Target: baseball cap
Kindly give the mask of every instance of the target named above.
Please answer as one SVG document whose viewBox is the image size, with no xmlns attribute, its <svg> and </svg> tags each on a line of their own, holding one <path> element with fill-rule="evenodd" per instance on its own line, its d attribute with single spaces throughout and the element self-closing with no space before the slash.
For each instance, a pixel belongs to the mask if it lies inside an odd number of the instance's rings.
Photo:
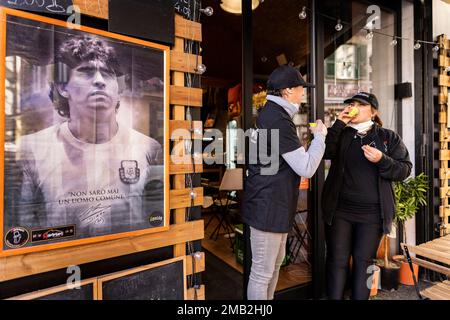
<svg viewBox="0 0 450 320">
<path fill-rule="evenodd" d="M 374 94 L 365 92 L 360 92 L 350 98 L 345 100 L 344 103 L 349 103 L 353 101 L 356 101 L 364 104 L 368 104 L 375 108 L 376 109 L 378 109 L 379 106 L 377 98 Z"/>
<path fill-rule="evenodd" d="M 306 87 L 314 87 L 314 85 L 306 82 L 303 78 L 299 70 L 291 66 L 287 65 L 283 65 L 278 67 L 273 71 L 269 77 L 267 84 L 267 88 L 271 90 L 277 90 L 287 88 L 291 88 L 299 86 Z"/>
</svg>

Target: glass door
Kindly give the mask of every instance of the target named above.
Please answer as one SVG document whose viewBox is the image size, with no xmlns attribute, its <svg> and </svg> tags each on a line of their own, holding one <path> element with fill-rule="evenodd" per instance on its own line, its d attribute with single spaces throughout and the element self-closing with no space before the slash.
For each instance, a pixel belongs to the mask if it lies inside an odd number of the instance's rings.
<svg viewBox="0 0 450 320">
<path fill-rule="evenodd" d="M 253 76 L 254 74 L 252 112 L 254 122 L 260 110 L 265 104 L 267 92 L 266 85 L 268 78 L 272 71 L 280 65 L 287 64 L 299 69 L 306 80 L 309 76 L 308 63 L 310 48 L 309 40 L 310 24 L 309 16 L 300 20 L 299 15 L 308 4 L 308 1 L 276 0 L 278 1 L 266 1 L 253 11 Z M 313 215 L 308 199 L 308 192 L 310 188 L 310 180 L 302 178 L 299 188 L 299 195 L 294 227 L 288 234 L 286 255 L 281 268 L 276 290 L 275 298 L 286 298 L 291 292 L 293 297 L 299 299 L 300 295 L 292 292 L 308 286 L 312 284 L 312 259 L 311 254 L 312 242 L 308 216 Z M 301 144 L 307 148 L 310 137 L 308 122 L 311 110 L 308 100 L 309 93 L 305 89 L 305 94 L 299 112 L 293 118 Z"/>
</svg>

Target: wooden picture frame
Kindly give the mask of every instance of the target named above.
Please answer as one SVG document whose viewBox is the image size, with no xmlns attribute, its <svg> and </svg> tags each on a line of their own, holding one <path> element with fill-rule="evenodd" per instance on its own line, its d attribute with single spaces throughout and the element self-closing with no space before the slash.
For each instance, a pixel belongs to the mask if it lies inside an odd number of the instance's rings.
<svg viewBox="0 0 450 320">
<path fill-rule="evenodd" d="M 180 263 L 182 264 L 182 274 L 178 274 L 178 278 L 179 282 L 182 282 L 183 290 L 183 300 L 187 300 L 187 285 L 186 280 L 187 276 L 186 267 L 186 256 L 175 258 L 139 267 L 110 274 L 98 278 L 98 287 L 97 296 L 98 300 L 104 300 L 106 290 L 110 290 L 108 288 L 104 289 L 105 285 L 111 284 L 112 281 L 122 280 L 125 281 L 125 278 L 131 276 L 138 276 L 139 274 L 143 274 L 148 271 L 154 272 L 159 268 L 170 267 L 175 266 Z M 131 299 L 135 300 L 140 299 L 138 291 L 133 296 L 133 291 L 125 293 L 122 289 L 120 298 L 112 298 L 114 293 L 110 294 L 109 299 L 125 299 L 123 300 Z M 164 300 L 171 299 L 168 297 L 159 297 L 157 293 L 153 294 L 150 288 L 141 288 L 147 281 L 139 281 L 140 285 L 140 288 L 145 290 L 145 295 L 149 295 Z M 165 286 L 164 290 L 174 290 L 177 288 L 167 288 L 169 281 L 166 276 L 160 276 L 160 280 L 165 279 L 161 286 Z M 125 284 L 126 290 L 131 290 L 136 286 Z M 170 276 L 177 276 L 172 272 L 167 271 Z M 155 286 L 157 291 L 163 288 Z M 154 283 L 147 283 L 147 285 L 151 285 Z M 119 289 L 115 289 L 120 291 L 120 286 Z"/>
<path fill-rule="evenodd" d="M 169 193 L 169 117 L 170 47 L 92 28 L 70 24 L 62 21 L 11 9 L 0 8 L 0 62 L 0 122 L 2 126 L 0 133 L 0 194 L 3 199 L 0 203 L 0 238 L 2 242 L 0 249 L 0 257 L 17 255 L 54 249 L 100 242 L 104 241 L 137 236 L 168 230 L 170 220 Z M 42 70 L 48 67 L 50 61 L 53 68 L 53 76 L 57 78 L 55 70 L 59 68 L 61 62 L 57 63 L 53 57 L 46 57 L 46 61 L 39 56 L 45 49 L 45 44 L 41 42 L 44 33 L 52 33 L 52 37 L 46 38 L 82 38 L 86 36 L 97 39 L 102 43 L 106 43 L 106 56 L 112 46 L 118 51 L 133 52 L 133 62 L 126 66 L 129 73 L 118 73 L 113 67 L 104 61 L 116 63 L 121 57 L 125 61 L 128 55 L 116 53 L 119 58 L 92 63 L 86 68 L 80 68 L 81 64 L 77 66 L 70 66 L 63 62 L 63 68 L 69 75 L 64 84 L 52 86 L 50 94 L 60 94 L 65 99 L 69 88 L 73 70 L 80 70 L 83 76 L 90 73 L 97 75 L 102 74 L 101 79 L 105 78 L 114 77 L 120 87 L 118 78 L 123 76 L 124 85 L 128 82 L 127 75 L 131 77 L 132 86 L 136 85 L 128 94 L 128 101 L 132 102 L 128 107 L 128 116 L 122 118 L 135 120 L 129 131 L 144 141 L 142 145 L 149 145 L 148 140 L 152 131 L 153 112 L 150 107 L 153 97 L 157 101 L 159 116 L 155 116 L 155 121 L 159 121 L 155 131 L 159 138 L 160 148 L 154 152 L 149 151 L 143 159 L 149 159 L 149 153 L 156 159 L 164 158 L 159 162 L 155 161 L 155 168 L 159 166 L 161 179 L 145 181 L 145 188 L 139 186 L 148 171 L 150 177 L 153 168 L 149 161 L 142 168 L 142 162 L 134 159 L 135 152 L 127 152 L 134 157 L 120 159 L 116 159 L 119 164 L 112 165 L 107 161 L 86 162 L 86 169 L 93 163 L 109 172 L 108 179 L 119 181 L 126 185 L 122 190 L 114 185 L 107 185 L 100 190 L 98 186 L 104 182 L 103 177 L 90 178 L 96 175 L 96 170 L 91 174 L 81 175 L 77 173 L 79 166 L 74 166 L 75 171 L 68 168 L 63 161 L 55 161 L 54 157 L 57 152 L 49 152 L 46 157 L 40 157 L 39 162 L 60 163 L 60 172 L 68 172 L 78 179 L 61 180 L 59 188 L 66 188 L 68 183 L 77 185 L 78 181 L 93 179 L 84 184 L 89 187 L 81 189 L 58 191 L 54 184 L 50 184 L 49 190 L 55 190 L 60 193 L 60 198 L 45 195 L 45 191 L 39 190 L 40 197 L 46 199 L 51 197 L 52 201 L 27 201 L 27 205 L 33 205 L 46 207 L 49 203 L 51 208 L 59 206 L 63 207 L 66 213 L 71 210 L 65 204 L 74 204 L 75 219 L 69 215 L 66 222 L 56 221 L 61 216 L 58 211 L 34 209 L 27 210 L 26 206 L 21 207 L 22 203 L 13 197 L 23 197 L 23 177 L 21 187 L 11 189 L 16 180 L 11 173 L 11 167 L 17 168 L 22 166 L 17 163 L 28 162 L 29 149 L 26 153 L 17 150 L 30 143 L 36 151 L 41 151 L 41 145 L 32 143 L 40 140 L 35 136 L 31 139 L 17 143 L 18 138 L 11 139 L 11 134 L 15 134 L 20 131 L 17 127 L 26 128 L 27 123 L 34 123 L 39 122 L 38 111 L 27 121 L 16 122 L 17 126 L 12 130 L 5 123 L 17 115 L 15 110 L 27 110 L 24 106 L 17 107 L 17 101 L 25 101 L 26 93 L 16 91 L 12 101 L 6 82 L 21 76 L 30 76 L 26 79 L 33 79 L 40 76 L 36 69 Z M 158 198 L 158 210 L 153 210 L 151 206 L 149 211 L 142 203 L 147 187 L 154 181 L 163 182 L 151 185 L 162 194 L 164 199 Z M 18 31 L 22 27 L 33 31 L 31 36 L 18 39 L 8 39 L 8 29 L 13 25 Z M 8 49 L 29 56 L 18 64 L 14 59 L 15 65 L 6 59 Z M 95 93 L 96 116 L 100 111 L 98 106 L 106 101 L 117 102 L 109 96 L 104 99 L 100 96 L 107 95 L 101 90 Z M 117 120 L 117 129 L 105 130 L 105 136 L 109 134 L 113 137 L 102 144 L 108 144 L 119 135 L 121 126 Z M 24 223 L 15 223 L 14 220 L 22 218 L 18 207 L 25 208 L 23 212 L 33 212 L 33 216 Z M 123 91 L 115 108 L 116 116 L 121 114 L 123 108 Z M 34 221 L 43 217 L 54 224 L 35 225 Z M 138 67 L 133 65 L 139 58 L 142 63 L 149 56 L 155 59 Z M 139 110 L 147 113 L 133 115 L 131 109 L 140 104 L 144 105 Z M 91 201 L 92 197 L 100 196 L 104 193 L 115 192 L 121 195 L 113 199 L 113 196 L 98 197 Z M 36 132 L 26 133 L 22 136 L 32 136 L 50 128 L 45 127 Z M 135 122 L 149 130 L 144 133 L 134 127 Z M 146 78 L 151 70 L 158 70 L 159 74 L 152 78 Z M 41 187 L 46 184 L 40 180 L 28 185 Z M 30 167 L 19 172 L 22 177 L 30 173 Z M 87 205 L 83 210 L 76 206 L 78 200 Z M 48 171 L 46 177 L 57 176 L 57 171 Z M 15 160 L 5 156 L 6 151 L 16 156 Z M 108 226 L 103 229 L 97 225 L 110 221 Z M 15 70 L 22 70 L 23 74 L 10 75 Z M 130 133 L 124 141 L 134 141 Z M 74 96 L 67 99 L 70 110 L 70 102 L 74 102 Z M 62 123 L 70 122 L 59 119 L 58 125 L 63 127 Z M 122 143 L 121 146 L 134 146 L 133 143 Z M 94 144 L 102 145 L 101 136 Z M 40 176 L 35 171 L 31 170 L 31 176 Z M 63 51 L 62 47 L 65 40 L 61 40 L 59 50 Z M 122 212 L 127 212 L 128 216 L 122 219 Z M 9 178 L 13 183 L 5 183 L 5 178 Z M 60 116 L 62 109 L 58 109 L 56 117 Z M 110 134 L 113 130 L 118 130 L 116 135 Z M 134 94 L 142 98 L 134 100 Z M 80 224 L 81 220 L 86 223 L 87 227 Z M 94 132 L 101 131 L 96 125 Z M 27 194 L 36 195 L 35 190 Z M 34 70 L 33 63 L 39 65 Z M 29 108 L 33 109 L 37 105 L 33 104 Z M 38 36 L 33 40 L 33 33 Z M 57 133 L 63 132 L 59 127 Z M 133 205 L 132 201 L 136 201 L 137 205 Z M 114 72 L 107 73 L 111 68 Z M 112 156 L 118 153 L 110 152 Z M 32 87 L 35 82 L 30 81 Z M 134 217 L 137 211 L 138 218 Z M 137 90 L 136 83 L 140 86 Z M 62 198 L 61 194 L 68 198 Z M 100 203 L 106 200 L 106 204 Z M 94 180 L 99 182 L 90 183 Z M 57 103 L 53 100 L 51 104 Z M 36 162 L 34 157 L 32 163 Z"/>
<path fill-rule="evenodd" d="M 63 294 L 69 291 L 72 293 L 74 292 L 78 293 L 79 292 L 70 290 L 82 290 L 82 288 L 92 284 L 92 300 L 97 300 L 97 295 L 98 289 L 97 278 L 91 278 L 93 279 L 88 279 L 80 281 L 77 285 L 81 288 L 78 289 L 67 284 L 62 285 L 29 293 L 7 299 L 8 300 L 63 300 L 59 294 Z M 74 299 L 74 296 L 69 297 Z"/>
</svg>

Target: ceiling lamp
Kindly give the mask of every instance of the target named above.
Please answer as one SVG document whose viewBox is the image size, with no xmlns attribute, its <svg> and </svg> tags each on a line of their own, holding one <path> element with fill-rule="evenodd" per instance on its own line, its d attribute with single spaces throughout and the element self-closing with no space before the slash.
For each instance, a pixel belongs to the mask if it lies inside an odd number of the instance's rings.
<svg viewBox="0 0 450 320">
<path fill-rule="evenodd" d="M 224 11 L 235 14 L 242 14 L 242 10 L 241 3 L 242 5 L 242 0 L 222 0 L 220 4 L 220 6 Z M 254 10 L 264 1 L 259 0 L 252 0 L 252 10 Z"/>
</svg>

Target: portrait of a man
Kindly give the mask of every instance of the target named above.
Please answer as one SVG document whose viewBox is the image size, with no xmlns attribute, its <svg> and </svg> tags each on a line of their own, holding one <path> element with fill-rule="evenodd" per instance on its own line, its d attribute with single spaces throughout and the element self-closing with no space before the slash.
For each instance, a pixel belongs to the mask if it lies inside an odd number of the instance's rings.
<svg viewBox="0 0 450 320">
<path fill-rule="evenodd" d="M 142 230 L 165 225 L 164 186 L 165 182 L 163 136 L 152 137 L 152 132 L 161 132 L 164 127 L 164 98 L 164 79 L 164 54 L 153 49 L 149 54 L 158 55 L 154 61 L 161 61 L 160 74 L 150 75 L 150 70 L 137 76 L 133 72 L 137 67 L 122 65 L 124 61 L 135 62 L 133 56 L 142 58 L 142 48 L 122 52 L 132 53 L 133 57 L 119 57 L 117 50 L 117 43 L 105 37 L 80 31 L 59 35 L 52 49 L 54 54 L 47 76 L 52 78 L 48 83 L 47 97 L 53 109 L 53 120 L 51 125 L 39 130 L 23 130 L 15 135 L 13 142 L 15 147 L 14 162 L 17 173 L 16 180 L 20 182 L 5 209 L 4 235 L 10 233 L 11 241 L 4 243 L 4 249 L 95 237 Z M 158 113 L 148 109 L 149 105 L 158 108 Z M 31 123 L 20 118 L 15 123 Z M 19 232 L 25 229 L 29 234 Z M 151 91 L 147 98 L 145 92 Z M 22 56 L 20 62 L 27 58 Z"/>
</svg>

